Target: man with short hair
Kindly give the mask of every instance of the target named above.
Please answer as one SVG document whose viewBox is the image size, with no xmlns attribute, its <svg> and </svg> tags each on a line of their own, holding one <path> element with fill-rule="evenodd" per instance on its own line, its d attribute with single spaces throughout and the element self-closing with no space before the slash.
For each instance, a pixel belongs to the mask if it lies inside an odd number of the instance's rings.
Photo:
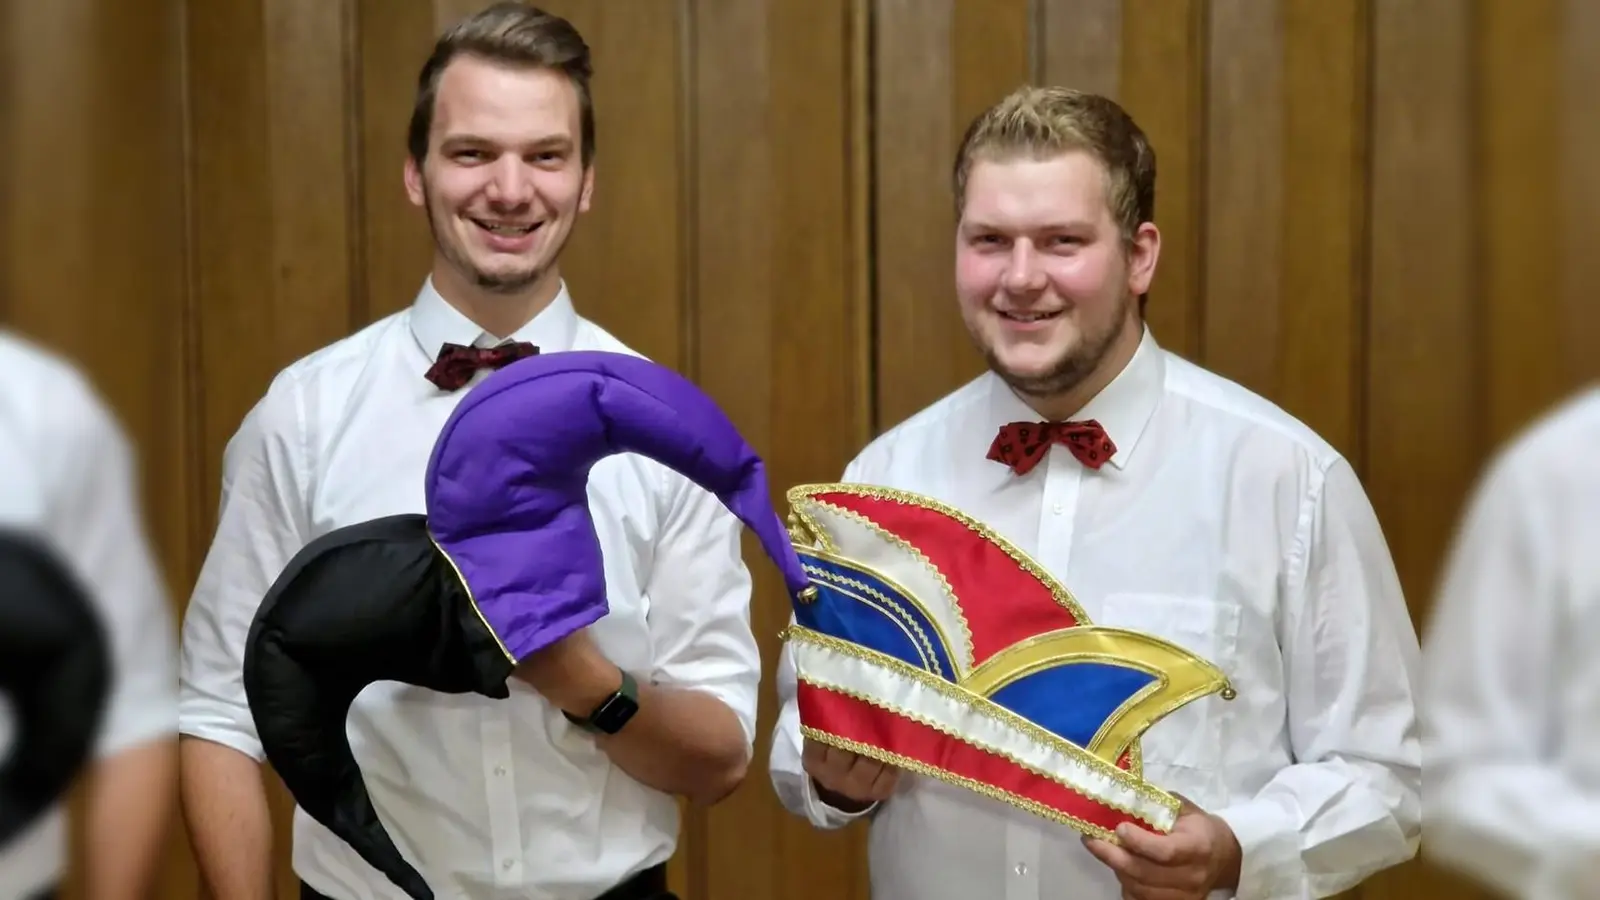
<svg viewBox="0 0 1600 900">
<path fill-rule="evenodd" d="M 978 116 L 963 138 L 953 175 L 957 213 L 955 283 L 961 315 L 990 370 L 875 439 L 848 467 L 842 480 L 923 494 L 976 518 L 1027 553 L 1072 592 L 1092 622 L 1162 637 L 1221 667 L 1238 696 L 1204 696 L 1157 722 L 1142 737 L 1143 777 L 1187 800 L 1170 834 L 1119 826 L 1117 843 L 1088 839 L 1028 811 L 802 737 L 793 657 L 786 651 L 779 668 L 781 711 L 771 755 L 771 778 L 785 807 L 823 829 L 869 817 L 873 900 L 1200 898 L 1215 892 L 1249 898 L 1297 898 L 1335 894 L 1414 855 L 1419 835 L 1420 754 L 1416 734 L 1417 642 L 1379 524 L 1351 465 L 1311 430 L 1271 403 L 1160 348 L 1140 312 L 1158 261 L 1161 236 L 1153 222 L 1156 156 L 1134 120 L 1109 99 L 1059 88 L 1025 88 Z"/>
<path fill-rule="evenodd" d="M 271 823 L 259 769 L 263 754 L 240 678 L 248 631 L 264 594 L 302 546 L 337 528 L 390 515 L 423 512 L 424 471 L 440 429 L 467 390 L 489 371 L 528 355 L 578 350 L 633 351 L 575 312 L 560 273 L 559 255 L 593 191 L 595 139 L 588 47 L 568 21 L 519 3 L 497 3 L 446 31 L 422 70 L 403 179 L 410 198 L 428 217 L 436 247 L 430 276 L 411 307 L 292 364 L 279 374 L 228 445 L 219 525 L 185 621 L 182 670 L 183 802 L 203 881 L 215 896 L 243 900 L 271 896 Z M 348 720 L 351 743 L 367 786 L 397 846 L 441 896 L 628 900 L 661 896 L 680 827 L 676 796 L 714 803 L 740 784 L 752 750 L 760 660 L 748 619 L 750 579 L 741 558 L 739 522 L 712 495 L 659 463 L 628 453 L 601 460 L 591 472 L 587 493 L 604 556 L 609 612 L 601 621 L 520 668 L 507 700 L 437 693 L 389 682 L 358 696 Z M 403 894 L 329 831 L 297 809 L 292 854 L 304 898 L 402 900 Z"/>
</svg>

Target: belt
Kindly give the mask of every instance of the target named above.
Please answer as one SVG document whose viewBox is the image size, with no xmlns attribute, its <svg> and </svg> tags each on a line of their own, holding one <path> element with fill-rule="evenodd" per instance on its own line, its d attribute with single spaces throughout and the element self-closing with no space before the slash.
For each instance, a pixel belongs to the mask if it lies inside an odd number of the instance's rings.
<svg viewBox="0 0 1600 900">
<path fill-rule="evenodd" d="M 626 881 L 599 896 L 594 900 L 677 900 L 676 896 L 668 891 L 667 882 L 667 870 L 665 864 L 659 864 L 634 875 Z M 317 891 L 301 880 L 300 885 L 300 900 L 336 900 Z"/>
</svg>

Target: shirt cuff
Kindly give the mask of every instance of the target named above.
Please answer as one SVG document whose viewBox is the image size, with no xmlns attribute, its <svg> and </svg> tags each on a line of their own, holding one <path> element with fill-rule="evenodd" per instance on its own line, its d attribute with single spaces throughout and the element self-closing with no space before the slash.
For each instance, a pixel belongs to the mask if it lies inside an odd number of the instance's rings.
<svg viewBox="0 0 1600 900">
<path fill-rule="evenodd" d="M 226 746 L 260 763 L 266 761 L 265 752 L 252 727 L 241 726 L 237 721 L 225 714 L 197 703 L 180 701 L 177 728 L 180 735 L 201 739 Z"/>
<path fill-rule="evenodd" d="M 874 803 L 859 812 L 852 813 L 839 810 L 825 803 L 818 794 L 815 784 L 810 777 L 801 772 L 806 816 L 818 828 L 829 829 L 841 828 L 861 818 L 870 816 L 877 808 L 878 804 Z"/>
<path fill-rule="evenodd" d="M 1272 801 L 1259 799 L 1214 812 L 1230 827 L 1241 849 L 1239 885 L 1235 893 L 1236 900 L 1284 900 L 1308 896 L 1309 884 L 1300 849 L 1300 837 L 1294 818 Z"/>
</svg>

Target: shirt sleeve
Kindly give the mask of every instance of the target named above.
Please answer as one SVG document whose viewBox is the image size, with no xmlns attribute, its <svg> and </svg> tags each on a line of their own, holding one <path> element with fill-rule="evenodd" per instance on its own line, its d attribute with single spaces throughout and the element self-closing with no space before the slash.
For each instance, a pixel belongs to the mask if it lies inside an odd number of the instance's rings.
<svg viewBox="0 0 1600 900">
<path fill-rule="evenodd" d="M 140 500 L 136 455 L 120 425 L 88 383 L 73 377 L 67 390 L 43 408 L 52 423 L 47 455 L 56 473 L 48 519 L 53 541 L 83 583 L 100 613 L 111 655 L 112 679 L 95 753 L 102 759 L 139 745 L 176 736 L 176 622 L 162 574 L 152 550 Z"/>
<path fill-rule="evenodd" d="M 660 684 L 710 693 L 730 708 L 738 718 L 749 748 L 753 748 L 761 674 L 760 652 L 751 627 L 750 612 L 752 577 L 742 558 L 742 523 L 711 493 L 676 473 L 667 473 L 669 498 L 645 588 L 650 604 L 647 619 L 655 654 L 654 680 Z"/>
<path fill-rule="evenodd" d="M 242 682 L 243 657 L 249 629 L 261 600 L 295 553 L 309 540 L 303 487 L 306 482 L 303 409 L 292 376 L 286 372 L 275 378 L 262 400 L 249 412 L 225 449 L 218 524 L 184 618 L 180 664 L 179 727 L 180 733 L 225 745 L 261 762 L 264 757 Z"/>
<path fill-rule="evenodd" d="M 1416 854 L 1421 828 L 1421 755 L 1416 712 L 1420 653 L 1395 569 L 1375 515 L 1352 469 L 1341 459 L 1329 468 L 1302 510 L 1288 574 L 1280 636 L 1285 673 L 1288 734 L 1295 762 L 1281 770 L 1247 802 L 1213 811 L 1230 825 L 1244 853 L 1237 897 L 1241 900 L 1329 896 L 1348 889 L 1375 873 L 1408 860 Z"/>
<path fill-rule="evenodd" d="M 792 814 L 804 818 L 815 827 L 822 829 L 836 829 L 873 814 L 877 804 L 855 813 L 841 811 L 826 804 L 818 795 L 815 784 L 803 768 L 803 738 L 797 704 L 797 675 L 791 650 L 786 644 L 781 651 L 776 674 L 776 687 L 780 707 L 769 755 L 769 776 L 782 806 Z M 847 483 L 860 480 L 860 458 L 847 466 L 842 480 Z"/>
<path fill-rule="evenodd" d="M 1538 466 L 1512 466 L 1502 462 L 1490 470 L 1464 517 L 1442 579 L 1427 637 L 1427 702 L 1424 708 L 1424 737 L 1430 768 L 1425 800 L 1428 825 L 1427 856 L 1513 896 L 1568 900 L 1592 896 L 1600 879 L 1600 793 L 1562 768 L 1560 741 L 1562 710 L 1580 708 L 1574 694 L 1594 687 L 1563 676 L 1564 648 L 1578 646 L 1563 638 L 1562 572 L 1552 555 L 1563 542 L 1547 513 L 1556 497 L 1527 482 L 1541 474 Z"/>
</svg>

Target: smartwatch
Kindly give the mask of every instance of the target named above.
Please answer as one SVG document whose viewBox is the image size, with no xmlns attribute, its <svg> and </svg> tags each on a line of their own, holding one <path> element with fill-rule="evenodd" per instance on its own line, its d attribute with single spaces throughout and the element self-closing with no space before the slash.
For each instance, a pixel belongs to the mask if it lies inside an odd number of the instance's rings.
<svg viewBox="0 0 1600 900">
<path fill-rule="evenodd" d="M 621 671 L 622 683 L 618 690 L 602 702 L 586 717 L 576 716 L 563 710 L 563 715 L 574 724 L 590 732 L 610 735 L 615 734 L 631 719 L 638 709 L 637 683 L 627 671 Z"/>
</svg>

